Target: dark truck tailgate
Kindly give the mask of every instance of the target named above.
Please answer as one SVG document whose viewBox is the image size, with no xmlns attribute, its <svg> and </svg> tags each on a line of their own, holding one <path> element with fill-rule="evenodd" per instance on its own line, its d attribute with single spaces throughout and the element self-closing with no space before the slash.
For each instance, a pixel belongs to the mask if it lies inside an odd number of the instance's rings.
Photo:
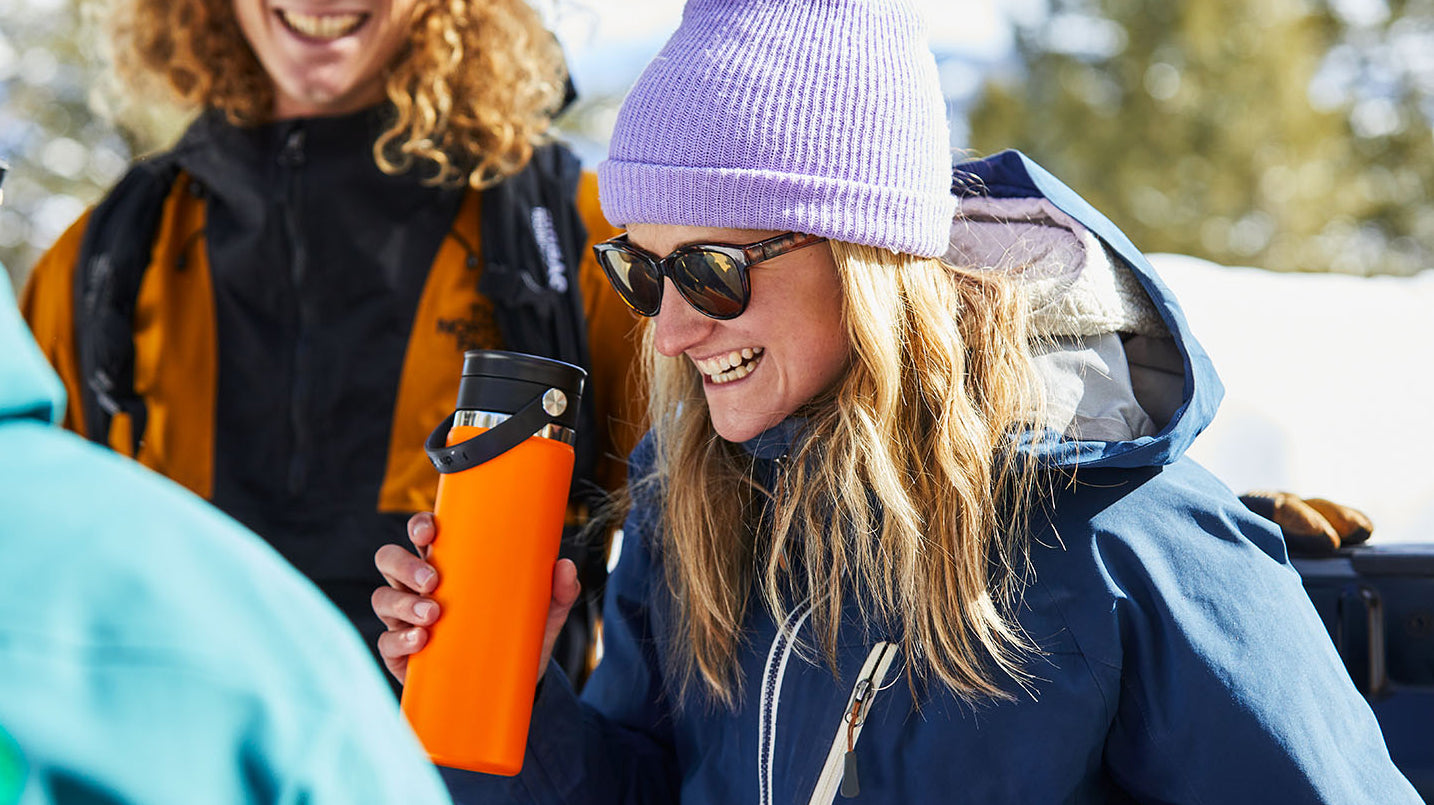
<svg viewBox="0 0 1434 805">
<path fill-rule="evenodd" d="M 1343 549 L 1330 558 L 1293 558 L 1305 587 L 1358 688 L 1364 693 L 1381 725 L 1392 758 L 1427 802 L 1434 803 L 1434 544 L 1366 545 Z"/>
</svg>

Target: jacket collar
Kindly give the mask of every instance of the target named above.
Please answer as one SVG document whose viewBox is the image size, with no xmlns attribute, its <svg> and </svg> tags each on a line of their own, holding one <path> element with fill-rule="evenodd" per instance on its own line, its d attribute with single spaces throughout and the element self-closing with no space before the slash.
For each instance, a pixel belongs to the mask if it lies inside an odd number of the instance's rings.
<svg viewBox="0 0 1434 805">
<path fill-rule="evenodd" d="M 802 438 L 806 419 L 798 417 L 789 417 L 766 431 L 751 439 L 741 443 L 742 449 L 755 458 L 765 460 L 779 460 L 789 454 Z"/>
<path fill-rule="evenodd" d="M 386 104 L 341 116 L 291 119 L 254 126 L 234 126 L 217 110 L 207 110 L 194 121 L 174 149 L 180 166 L 203 187 L 206 194 L 224 200 L 240 219 L 257 225 L 266 209 L 274 204 L 274 191 L 285 169 L 300 168 L 311 180 L 311 187 L 323 189 L 313 198 L 332 199 L 361 195 L 378 214 L 400 220 L 433 203 L 434 187 L 424 181 L 431 176 L 421 165 L 396 175 L 384 174 L 373 161 L 373 146 L 391 111 Z M 455 188 L 450 192 L 461 193 L 463 188 Z"/>
</svg>

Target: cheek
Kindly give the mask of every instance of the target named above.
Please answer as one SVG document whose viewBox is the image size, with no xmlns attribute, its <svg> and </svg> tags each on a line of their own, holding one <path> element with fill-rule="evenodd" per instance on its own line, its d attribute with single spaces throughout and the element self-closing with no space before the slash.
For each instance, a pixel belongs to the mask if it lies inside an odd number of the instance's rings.
<svg viewBox="0 0 1434 805">
<path fill-rule="evenodd" d="M 850 350 L 846 335 L 839 316 L 827 321 L 827 326 L 813 330 L 809 341 L 803 345 L 803 350 L 806 355 L 808 382 L 812 396 L 825 391 L 839 380 L 844 373 L 850 359 Z"/>
<path fill-rule="evenodd" d="M 407 38 L 407 32 L 399 19 L 391 19 L 388 24 L 382 31 L 371 52 L 370 60 L 385 64 L 401 49 Z"/>
<path fill-rule="evenodd" d="M 389 57 L 401 49 L 408 39 L 415 21 L 415 4 L 411 2 L 398 2 L 390 8 L 379 46 Z"/>
<path fill-rule="evenodd" d="M 812 313 L 812 325 L 813 341 L 812 345 L 814 368 L 821 373 L 825 382 L 824 389 L 836 381 L 843 373 L 850 359 L 851 346 L 844 321 L 841 283 L 833 266 L 821 286 L 825 292 L 815 297 L 820 299 Z"/>
<path fill-rule="evenodd" d="M 803 403 L 827 390 L 841 378 L 849 362 L 850 354 L 849 342 L 843 323 L 839 296 L 826 297 L 822 294 L 817 296 L 821 301 L 795 313 L 788 321 L 797 326 L 788 331 L 787 344 L 787 357 L 793 369 L 795 383 L 792 391 L 802 398 L 798 403 Z"/>
<path fill-rule="evenodd" d="M 261 38 L 262 28 L 260 23 L 263 13 L 256 7 L 250 4 L 242 3 L 235 3 L 233 10 L 235 19 L 243 36 L 256 51 L 263 45 L 257 41 Z"/>
</svg>

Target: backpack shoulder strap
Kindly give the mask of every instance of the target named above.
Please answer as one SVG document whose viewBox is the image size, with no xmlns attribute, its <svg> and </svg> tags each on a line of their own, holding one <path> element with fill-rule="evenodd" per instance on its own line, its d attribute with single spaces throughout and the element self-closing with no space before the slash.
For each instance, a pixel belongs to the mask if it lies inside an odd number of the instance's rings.
<svg viewBox="0 0 1434 805">
<path fill-rule="evenodd" d="M 586 368 L 590 367 L 585 313 L 578 275 L 588 234 L 575 201 L 582 170 L 575 155 L 558 144 L 537 147 L 526 169 L 483 192 L 481 238 L 484 265 L 478 291 L 494 303 L 494 316 L 506 348 L 563 361 Z M 591 392 L 583 394 L 573 492 L 587 498 L 597 489 L 591 479 L 596 465 L 595 416 Z"/>
<path fill-rule="evenodd" d="M 92 441 L 107 445 L 112 416 L 122 412 L 131 416 L 132 454 L 137 456 L 147 417 L 144 402 L 134 390 L 133 315 L 142 280 L 151 260 L 152 248 L 166 198 L 181 168 L 172 151 L 136 162 L 94 210 L 81 242 L 74 283 L 75 341 L 80 372 L 79 394 L 87 433 Z"/>
<path fill-rule="evenodd" d="M 576 203 L 581 170 L 576 157 L 558 144 L 537 148 L 527 168 L 483 193 L 481 231 L 484 266 L 478 290 L 492 302 L 500 334 L 509 349 L 561 360 L 590 369 L 586 318 L 578 274 L 589 235 Z M 589 653 L 596 638 L 596 626 L 606 574 L 606 542 L 593 539 L 602 530 L 589 523 L 591 530 L 565 527 L 560 555 L 575 561 L 583 590 L 554 646 L 553 657 L 578 687 L 585 677 Z M 571 496 L 595 512 L 606 495 L 594 480 L 599 444 L 593 395 L 589 389 L 581 396 Z"/>
</svg>

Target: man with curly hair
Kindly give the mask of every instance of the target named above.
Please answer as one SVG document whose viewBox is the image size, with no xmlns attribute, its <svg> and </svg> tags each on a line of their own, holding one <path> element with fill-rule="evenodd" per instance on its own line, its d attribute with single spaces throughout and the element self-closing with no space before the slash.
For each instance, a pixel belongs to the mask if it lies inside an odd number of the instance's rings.
<svg viewBox="0 0 1434 805">
<path fill-rule="evenodd" d="M 551 118 L 566 103 L 569 87 L 559 46 L 524 0 L 114 0 L 112 39 L 118 73 L 138 99 L 157 90 L 199 112 L 174 148 L 138 162 L 101 203 L 78 220 L 36 265 L 22 298 L 25 317 L 70 392 L 65 425 L 176 480 L 262 535 L 348 614 L 372 646 L 383 627 L 370 610 L 376 548 L 402 539 L 409 514 L 433 508 L 437 477 L 423 452 L 424 439 L 454 405 L 464 349 L 500 348 L 546 355 L 590 368 L 570 522 L 574 534 L 607 489 L 619 484 L 641 417 L 627 373 L 635 346 L 632 317 L 607 284 L 587 245 L 615 234 L 598 209 L 595 183 L 563 147 L 544 140 Z M 597 540 L 568 537 L 564 553 L 576 557 L 592 594 L 601 587 L 605 557 Z M 581 675 L 596 605 L 570 622 L 564 666 Z"/>
</svg>

